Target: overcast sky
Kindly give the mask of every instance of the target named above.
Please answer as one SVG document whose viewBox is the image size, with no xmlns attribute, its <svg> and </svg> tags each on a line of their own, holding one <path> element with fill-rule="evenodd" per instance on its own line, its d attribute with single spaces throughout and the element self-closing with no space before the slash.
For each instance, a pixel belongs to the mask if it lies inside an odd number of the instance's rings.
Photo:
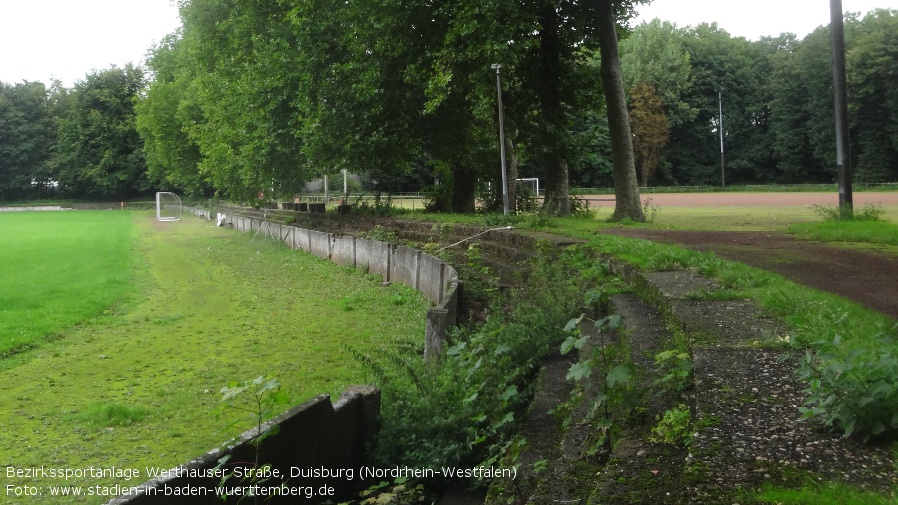
<svg viewBox="0 0 898 505">
<path fill-rule="evenodd" d="M 761 37 L 789 32 L 795 33 L 801 38 L 820 26 L 830 24 L 830 0 L 654 0 L 649 6 L 639 6 L 640 16 L 638 21 L 646 21 L 656 18 L 670 21 L 681 27 L 716 21 L 720 27 L 735 36 L 740 36 L 752 40 L 757 40 Z M 865 13 L 879 8 L 898 9 L 898 0 L 842 0 L 843 12 L 858 12 Z"/>
<path fill-rule="evenodd" d="M 0 0 L 0 81 L 15 83 L 25 80 L 50 83 L 51 78 L 56 78 L 69 87 L 93 70 L 106 69 L 113 65 L 124 66 L 127 62 L 142 63 L 148 49 L 179 26 L 175 0 Z M 829 23 L 829 0 L 655 0 L 651 5 L 641 7 L 641 21 L 659 17 L 683 26 L 715 21 L 731 34 L 752 39 L 789 31 L 802 37 L 817 27 Z M 898 9 L 898 0 L 843 0 L 843 10 L 866 12 L 878 8 Z"/>
</svg>

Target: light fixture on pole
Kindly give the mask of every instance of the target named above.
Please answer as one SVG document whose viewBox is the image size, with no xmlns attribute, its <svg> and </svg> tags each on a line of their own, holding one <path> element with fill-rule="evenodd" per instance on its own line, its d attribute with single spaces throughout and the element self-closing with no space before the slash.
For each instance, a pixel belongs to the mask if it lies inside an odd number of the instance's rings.
<svg viewBox="0 0 898 505">
<path fill-rule="evenodd" d="M 502 91 L 500 73 L 502 65 L 497 63 L 490 66 L 496 71 L 498 103 L 499 130 L 502 184 L 503 206 L 503 215 L 509 215 L 508 188 L 506 177 L 506 163 L 504 121 L 504 114 L 502 102 Z"/>
</svg>

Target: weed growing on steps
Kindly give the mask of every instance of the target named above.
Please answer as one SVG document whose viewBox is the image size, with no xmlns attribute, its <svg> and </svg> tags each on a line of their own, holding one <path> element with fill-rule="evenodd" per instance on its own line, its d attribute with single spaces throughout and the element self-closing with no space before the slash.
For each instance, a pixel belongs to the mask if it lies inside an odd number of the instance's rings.
<svg viewBox="0 0 898 505">
<path fill-rule="evenodd" d="M 663 375 L 652 383 L 663 392 L 670 392 L 679 393 L 690 387 L 692 382 L 693 364 L 689 353 L 677 349 L 663 351 L 655 355 L 655 367 Z"/>
<path fill-rule="evenodd" d="M 631 379 L 635 376 L 635 365 L 628 361 L 629 353 L 610 337 L 610 333 L 620 328 L 621 318 L 617 315 L 612 315 L 593 322 L 582 313 L 580 317 L 570 320 L 564 329 L 569 335 L 560 348 L 561 354 L 566 354 L 577 348 L 585 358 L 571 366 L 567 375 L 568 380 L 573 380 L 579 383 L 586 383 L 595 372 L 600 375 L 597 380 L 598 392 L 588 413 L 585 418 L 593 422 L 600 435 L 593 449 L 610 448 L 615 428 L 613 420 L 620 410 L 631 410 L 637 406 L 636 396 L 630 386 Z M 581 333 L 580 326 L 585 321 L 593 323 L 596 333 L 596 340 L 592 341 L 592 335 Z"/>
<path fill-rule="evenodd" d="M 652 428 L 649 440 L 656 443 L 665 443 L 674 445 L 678 445 L 682 444 L 687 446 L 691 443 L 692 423 L 691 411 L 686 405 L 681 404 L 675 408 L 666 410 L 663 416 L 659 416 L 658 423 Z"/>
</svg>

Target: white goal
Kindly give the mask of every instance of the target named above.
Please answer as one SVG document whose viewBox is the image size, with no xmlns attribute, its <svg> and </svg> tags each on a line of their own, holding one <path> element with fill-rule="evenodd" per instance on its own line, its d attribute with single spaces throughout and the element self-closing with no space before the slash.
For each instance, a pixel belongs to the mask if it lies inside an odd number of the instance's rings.
<svg viewBox="0 0 898 505">
<path fill-rule="evenodd" d="M 535 197 L 540 197 L 540 187 L 538 178 L 518 178 L 516 180 L 517 184 L 522 186 L 529 187 Z"/>
<path fill-rule="evenodd" d="M 169 192 L 156 192 L 156 208 L 158 221 L 180 221 L 181 217 L 181 209 L 182 207 L 180 198 L 176 194 Z"/>
</svg>

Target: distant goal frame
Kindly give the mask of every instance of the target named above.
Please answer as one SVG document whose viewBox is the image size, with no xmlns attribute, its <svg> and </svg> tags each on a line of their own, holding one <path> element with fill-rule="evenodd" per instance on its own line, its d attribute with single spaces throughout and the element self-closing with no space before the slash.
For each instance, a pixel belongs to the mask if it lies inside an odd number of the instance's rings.
<svg viewBox="0 0 898 505">
<path fill-rule="evenodd" d="M 176 194 L 171 192 L 156 192 L 156 208 L 157 220 L 161 222 L 166 222 L 181 221 L 182 204 L 180 197 Z"/>
</svg>

